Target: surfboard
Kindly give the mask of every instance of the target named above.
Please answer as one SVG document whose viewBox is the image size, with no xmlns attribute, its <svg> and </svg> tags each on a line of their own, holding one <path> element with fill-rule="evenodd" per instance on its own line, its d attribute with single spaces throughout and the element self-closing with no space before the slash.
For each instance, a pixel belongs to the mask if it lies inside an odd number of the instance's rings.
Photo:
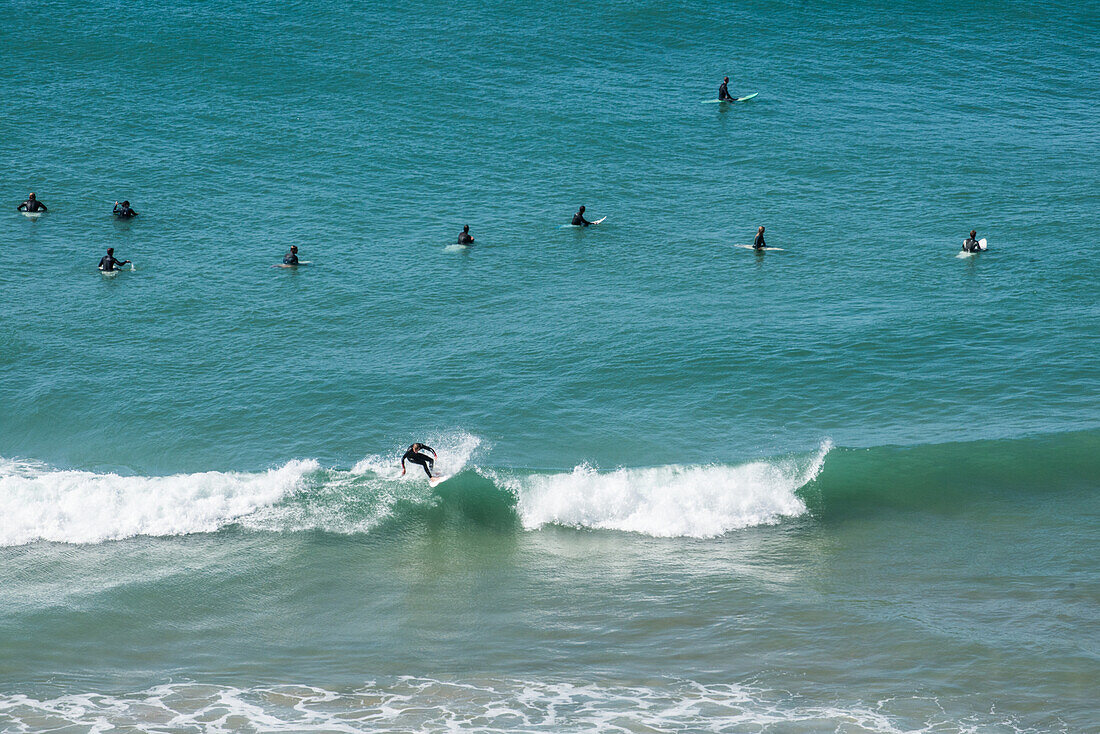
<svg viewBox="0 0 1100 734">
<path fill-rule="evenodd" d="M 114 277 L 118 275 L 121 269 L 117 269 L 110 271 L 102 270 L 98 271 L 105 277 Z"/>
<path fill-rule="evenodd" d="M 285 268 L 289 269 L 301 266 L 307 266 L 312 264 L 312 261 L 299 261 L 296 265 L 281 263 L 271 266 L 277 268 Z"/>
<path fill-rule="evenodd" d="M 23 214 L 26 217 L 33 220 L 37 219 L 41 216 L 47 212 L 39 211 L 32 212 L 24 211 L 19 213 Z"/>
<path fill-rule="evenodd" d="M 721 100 L 717 99 L 709 100 L 705 100 L 701 103 L 708 104 L 726 104 L 734 102 L 743 102 L 755 98 L 760 93 L 753 93 L 742 97 L 731 100 Z"/>
<path fill-rule="evenodd" d="M 601 223 L 607 219 L 607 218 L 606 214 L 605 216 L 597 220 L 592 221 L 591 224 L 593 225 L 597 225 Z"/>
<path fill-rule="evenodd" d="M 559 228 L 584 228 L 585 225 L 577 225 L 570 224 L 566 225 L 563 225 Z M 607 215 L 597 220 L 590 222 L 590 225 L 597 225 L 601 223 L 607 219 Z"/>
<path fill-rule="evenodd" d="M 435 487 L 451 478 L 452 475 L 437 475 L 429 479 L 429 485 L 434 488 Z"/>
<path fill-rule="evenodd" d="M 736 244 L 735 247 L 740 248 L 752 250 L 758 249 L 752 245 L 742 244 Z M 785 251 L 784 248 L 774 247 L 765 247 L 759 250 L 766 251 Z"/>
</svg>

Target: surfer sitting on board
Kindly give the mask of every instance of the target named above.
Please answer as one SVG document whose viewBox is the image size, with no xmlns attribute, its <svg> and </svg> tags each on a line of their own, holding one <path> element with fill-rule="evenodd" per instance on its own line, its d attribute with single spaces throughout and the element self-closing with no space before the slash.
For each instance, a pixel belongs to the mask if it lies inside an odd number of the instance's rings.
<svg viewBox="0 0 1100 734">
<path fill-rule="evenodd" d="M 421 465 L 424 469 L 428 477 L 433 478 L 429 467 L 434 465 L 434 458 L 428 456 L 420 452 L 422 449 L 430 452 L 437 457 L 436 451 L 427 445 L 418 443 L 413 443 L 401 458 L 402 476 L 406 473 L 405 460 Z"/>
<path fill-rule="evenodd" d="M 289 253 L 285 254 L 283 260 L 283 265 L 294 266 L 299 265 L 299 260 L 297 254 L 298 250 L 297 246 L 292 245 Z"/>
<path fill-rule="evenodd" d="M 131 218 L 136 216 L 139 214 L 131 208 L 129 201 L 124 201 L 120 203 L 116 201 L 113 209 L 112 214 L 119 218 Z"/>
<path fill-rule="evenodd" d="M 37 200 L 35 193 L 31 192 L 29 195 L 27 200 L 18 206 L 18 211 L 31 213 L 36 212 L 46 212 L 47 208 L 45 204 Z"/>
<path fill-rule="evenodd" d="M 762 250 L 766 248 L 766 244 L 764 238 L 765 226 L 760 226 L 754 240 L 753 248 L 757 250 Z"/>
<path fill-rule="evenodd" d="M 965 252 L 979 252 L 981 248 L 976 236 L 977 235 L 976 230 L 971 230 L 968 239 L 964 241 L 963 250 Z"/>
<path fill-rule="evenodd" d="M 718 95 L 719 101 L 737 101 L 729 94 L 728 89 L 729 77 L 726 76 L 719 88 Z"/>
<path fill-rule="evenodd" d="M 467 246 L 473 244 L 475 240 L 469 233 L 469 225 L 464 225 L 463 229 L 458 238 L 458 244 Z"/>
<path fill-rule="evenodd" d="M 581 205 L 579 208 L 578 212 L 574 214 L 571 222 L 572 226 L 582 226 L 586 227 L 594 224 L 584 218 L 585 206 Z"/>
<path fill-rule="evenodd" d="M 108 248 L 107 253 L 100 261 L 98 266 L 99 270 L 106 272 L 111 272 L 117 269 L 119 269 L 125 264 L 131 263 L 131 260 L 120 261 L 115 258 L 113 254 L 113 248 Z"/>
</svg>

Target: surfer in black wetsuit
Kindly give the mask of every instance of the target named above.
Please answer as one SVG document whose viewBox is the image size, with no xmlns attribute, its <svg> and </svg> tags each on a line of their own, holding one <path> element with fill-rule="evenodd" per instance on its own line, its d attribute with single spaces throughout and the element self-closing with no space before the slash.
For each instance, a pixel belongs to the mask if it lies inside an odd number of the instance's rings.
<svg viewBox="0 0 1100 734">
<path fill-rule="evenodd" d="M 982 250 L 976 236 L 976 230 L 971 230 L 968 239 L 964 241 L 963 250 L 965 252 L 978 252 Z"/>
<path fill-rule="evenodd" d="M 36 199 L 36 195 L 32 191 L 29 195 L 27 200 L 18 206 L 18 211 L 31 213 L 38 212 L 46 212 L 47 208 L 45 204 Z"/>
<path fill-rule="evenodd" d="M 405 461 L 421 465 L 424 469 L 428 477 L 433 478 L 429 467 L 434 466 L 434 458 L 420 452 L 422 449 L 431 452 L 434 457 L 438 457 L 436 451 L 427 445 L 418 443 L 413 443 L 407 450 L 401 458 L 402 476 L 406 473 Z"/>
<path fill-rule="evenodd" d="M 766 244 L 764 238 L 765 226 L 760 226 L 754 240 L 753 248 L 759 251 L 765 250 Z"/>
<path fill-rule="evenodd" d="M 283 265 L 294 266 L 299 265 L 299 260 L 297 254 L 298 250 L 297 246 L 291 245 L 290 252 L 284 255 Z"/>
<path fill-rule="evenodd" d="M 100 261 L 98 265 L 99 270 L 106 272 L 111 272 L 121 268 L 125 264 L 131 263 L 130 260 L 119 261 L 113 256 L 114 248 L 108 248 L 107 253 Z"/>
<path fill-rule="evenodd" d="M 129 201 L 124 201 L 120 203 L 116 200 L 112 213 L 115 216 L 123 219 L 135 217 L 139 214 L 131 208 Z"/>
<path fill-rule="evenodd" d="M 457 241 L 459 245 L 463 245 L 468 246 L 474 244 L 474 238 L 469 233 L 469 225 L 464 225 L 463 229 L 459 236 Z"/>
<path fill-rule="evenodd" d="M 718 95 L 719 101 L 737 101 L 729 94 L 728 89 L 729 77 L 726 76 L 719 88 Z"/>
<path fill-rule="evenodd" d="M 578 212 L 573 215 L 571 224 L 574 226 L 582 226 L 586 227 L 591 225 L 592 223 L 584 218 L 585 206 L 581 205 L 579 208 Z"/>
</svg>

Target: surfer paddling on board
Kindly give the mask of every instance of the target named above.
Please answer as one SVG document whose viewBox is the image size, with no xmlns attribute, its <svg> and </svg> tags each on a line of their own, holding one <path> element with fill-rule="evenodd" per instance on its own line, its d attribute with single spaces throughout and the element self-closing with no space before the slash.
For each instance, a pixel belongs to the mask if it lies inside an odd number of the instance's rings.
<svg viewBox="0 0 1100 734">
<path fill-rule="evenodd" d="M 964 241 L 963 250 L 965 252 L 977 252 L 981 251 L 981 246 L 976 236 L 977 234 L 976 230 L 970 230 L 969 238 Z"/>
<path fill-rule="evenodd" d="M 464 225 L 462 232 L 459 234 L 457 242 L 460 245 L 468 246 L 474 244 L 474 238 L 469 233 L 469 225 Z"/>
<path fill-rule="evenodd" d="M 115 216 L 121 219 L 133 218 L 139 214 L 131 208 L 129 201 L 124 201 L 120 203 L 116 200 L 112 213 Z"/>
<path fill-rule="evenodd" d="M 289 253 L 285 254 L 283 260 L 283 265 L 290 266 L 295 266 L 299 265 L 299 260 L 297 254 L 298 250 L 297 246 L 292 245 Z"/>
<path fill-rule="evenodd" d="M 754 239 L 753 248 L 759 251 L 763 251 L 766 247 L 764 236 L 765 226 L 760 226 Z"/>
<path fill-rule="evenodd" d="M 585 206 L 581 205 L 577 213 L 574 214 L 571 222 L 572 226 L 581 226 L 588 227 L 594 223 L 586 220 L 584 216 L 585 210 Z"/>
<path fill-rule="evenodd" d="M 730 94 L 728 91 L 729 76 L 725 76 L 719 88 L 718 95 L 719 101 L 737 101 Z"/>
<path fill-rule="evenodd" d="M 99 270 L 106 272 L 111 272 L 121 268 L 125 264 L 131 263 L 130 260 L 119 261 L 113 256 L 114 248 L 108 248 L 107 253 L 100 261 L 98 265 Z"/>
<path fill-rule="evenodd" d="M 419 443 L 413 443 L 407 450 L 401 458 L 402 476 L 406 473 L 405 461 L 408 461 L 422 466 L 429 479 L 433 478 L 429 467 L 434 466 L 434 457 L 438 457 L 436 451 L 427 445 Z M 432 458 L 419 451 L 424 450 L 431 452 Z"/>
<path fill-rule="evenodd" d="M 33 213 L 36 212 L 46 212 L 47 208 L 45 204 L 36 199 L 36 195 L 33 192 L 28 195 L 28 199 L 19 205 L 17 209 L 21 212 Z"/>
</svg>

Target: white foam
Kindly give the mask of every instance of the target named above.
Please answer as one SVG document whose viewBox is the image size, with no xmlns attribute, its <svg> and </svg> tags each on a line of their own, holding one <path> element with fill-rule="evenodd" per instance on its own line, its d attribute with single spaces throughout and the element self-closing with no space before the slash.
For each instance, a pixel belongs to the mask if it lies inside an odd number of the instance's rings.
<svg viewBox="0 0 1100 734">
<path fill-rule="evenodd" d="M 20 545 L 40 540 L 71 543 L 92 543 L 138 535 L 163 536 L 213 531 L 265 506 L 271 505 L 295 490 L 306 473 L 319 469 L 316 461 L 292 461 L 279 468 L 260 473 L 212 472 L 148 477 L 53 469 L 40 463 L 0 459 L 0 546 Z"/>
<path fill-rule="evenodd" d="M 807 509 L 795 491 L 818 475 L 832 443 L 825 441 L 815 455 L 803 460 L 757 461 L 737 466 L 665 466 L 600 472 L 588 465 L 577 466 L 571 473 L 492 477 L 512 490 L 517 498 L 517 510 L 524 527 L 531 530 L 550 524 L 583 528 L 612 529 L 662 537 L 713 537 L 744 527 L 777 523 L 781 518 L 802 515 Z"/>
<path fill-rule="evenodd" d="M 421 677 L 403 677 L 335 691 L 308 685 L 282 685 L 241 688 L 197 683 L 171 683 L 124 695 L 77 692 L 48 699 L 18 693 L 0 696 L 0 731 L 39 731 L 77 729 L 84 731 L 145 730 L 182 732 L 292 731 L 371 732 L 554 732 L 643 731 L 743 732 L 747 731 L 917 732 L 1034 731 L 1010 717 L 994 712 L 987 701 L 906 695 L 875 701 L 810 701 L 789 692 L 736 684 L 708 684 L 672 679 L 644 685 L 621 685 L 584 682 L 499 679 L 439 680 Z"/>
</svg>

